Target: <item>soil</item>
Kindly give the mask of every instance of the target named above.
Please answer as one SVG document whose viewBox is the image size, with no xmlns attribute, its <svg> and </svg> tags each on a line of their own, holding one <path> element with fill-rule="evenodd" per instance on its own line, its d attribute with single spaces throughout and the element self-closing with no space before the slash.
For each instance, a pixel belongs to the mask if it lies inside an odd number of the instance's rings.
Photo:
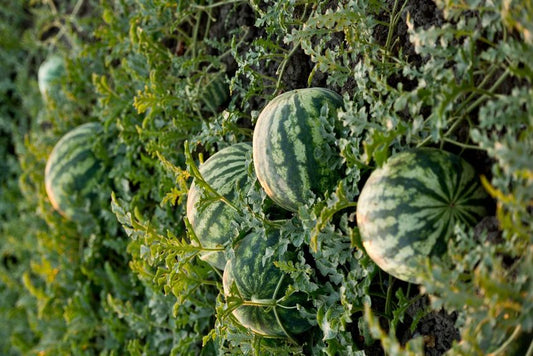
<svg viewBox="0 0 533 356">
<path fill-rule="evenodd" d="M 430 312 L 417 322 L 412 333 L 410 329 L 411 323 L 420 312 L 427 311 L 428 307 L 428 298 L 424 297 L 412 306 L 405 315 L 407 319 L 397 336 L 400 341 L 404 343 L 417 336 L 422 336 L 424 340 L 426 355 L 436 356 L 444 354 L 451 347 L 453 342 L 460 339 L 459 330 L 455 327 L 456 313 L 443 310 Z M 396 43 L 401 44 L 392 49 L 397 52 L 401 51 L 408 56 L 412 64 L 419 65 L 423 64 L 425 59 L 416 54 L 413 44 L 409 40 L 407 24 L 407 16 L 418 27 L 439 26 L 445 21 L 441 12 L 432 0 L 410 0 L 404 10 L 394 36 L 399 39 Z M 255 12 L 247 5 L 235 6 L 230 5 L 219 7 L 214 15 L 219 20 L 210 27 L 210 37 L 215 38 L 227 38 L 233 30 L 244 27 L 249 31 L 239 50 L 241 55 L 249 50 L 251 41 L 256 38 L 266 36 L 265 30 L 255 26 Z M 301 50 L 297 50 L 292 56 L 287 64 L 282 80 L 284 90 L 288 90 L 307 87 L 309 76 L 314 65 L 310 57 Z M 228 76 L 233 76 L 237 69 L 237 64 L 232 56 L 226 56 L 222 59 L 226 66 Z M 327 82 L 328 74 L 318 72 L 313 77 L 312 86 L 328 87 Z M 268 76 L 277 77 L 278 66 L 270 64 L 255 69 Z M 375 38 L 378 43 L 384 43 L 387 36 L 387 28 L 378 26 L 375 32 Z M 349 81 L 341 88 L 332 87 L 328 88 L 339 92 L 352 92 L 354 87 L 354 81 Z M 384 354 L 377 342 L 366 350 L 372 355 Z M 260 110 L 264 105 L 264 101 L 258 100 L 250 104 L 251 110 Z M 334 36 L 329 46 L 334 47 L 336 43 L 344 40 L 342 33 Z M 383 13 L 380 19 L 388 22 L 388 14 Z M 388 4 L 391 10 L 395 0 L 387 0 Z M 330 8 L 335 8 L 338 1 L 331 1 Z M 403 80 L 400 76 L 396 80 Z"/>
<path fill-rule="evenodd" d="M 425 356 L 434 356 L 441 355 L 451 348 L 454 341 L 460 341 L 460 335 L 459 330 L 454 326 L 457 319 L 457 312 L 448 313 L 446 310 L 442 309 L 438 311 L 432 311 L 420 319 L 417 323 L 413 333 L 406 327 L 403 334 L 398 335 L 398 339 L 403 343 L 407 342 L 412 338 L 422 336 L 424 342 Z M 425 296 L 411 306 L 407 311 L 407 318 L 411 321 L 416 319 L 418 313 L 422 312 L 428 308 L 429 299 Z"/>
</svg>

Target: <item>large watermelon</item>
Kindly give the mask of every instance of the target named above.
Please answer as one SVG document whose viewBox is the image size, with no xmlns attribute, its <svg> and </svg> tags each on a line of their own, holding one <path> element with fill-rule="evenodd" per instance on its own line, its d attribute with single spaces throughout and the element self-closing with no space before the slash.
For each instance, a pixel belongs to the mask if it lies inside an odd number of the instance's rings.
<svg viewBox="0 0 533 356">
<path fill-rule="evenodd" d="M 233 238 L 237 237 L 239 233 L 234 224 L 239 215 L 239 211 L 220 200 L 210 201 L 200 204 L 204 192 L 194 181 L 188 193 L 187 206 L 187 217 L 195 233 L 204 248 L 215 248 L 222 247 Z M 239 194 L 249 189 L 250 185 L 246 166 L 251 158 L 252 149 L 249 143 L 238 143 L 223 149 L 218 152 L 205 161 L 199 168 L 204 180 L 221 195 L 238 206 Z M 208 251 L 200 254 L 202 259 L 219 269 L 223 270 L 226 263 L 223 251 Z"/>
<path fill-rule="evenodd" d="M 337 111 L 343 104 L 342 98 L 334 92 L 321 88 L 297 89 L 280 95 L 267 104 L 260 114 L 254 131 L 253 142 L 254 165 L 257 177 L 263 188 L 273 201 L 282 207 L 291 211 L 297 211 L 300 205 L 307 204 L 314 194 L 320 196 L 334 187 L 339 177 L 339 153 L 335 145 L 336 140 L 332 132 L 336 124 Z"/>
<path fill-rule="evenodd" d="M 227 262 L 223 277 L 224 292 L 226 296 L 237 296 L 246 302 L 233 311 L 233 315 L 243 326 L 260 335 L 283 337 L 297 335 L 309 329 L 310 325 L 296 308 L 296 304 L 303 300 L 301 295 L 293 294 L 288 298 L 281 300 L 284 296 L 290 281 L 290 276 L 278 269 L 274 264 L 275 257 L 265 258 L 267 248 L 277 244 L 280 235 L 278 231 L 274 230 L 268 233 L 266 237 L 263 233 L 253 232 L 243 238 L 235 248 L 235 256 Z"/>
<path fill-rule="evenodd" d="M 427 256 L 440 256 L 446 251 L 448 242 L 453 234 L 454 226 L 458 223 L 473 225 L 488 213 L 488 198 L 473 167 L 460 157 L 438 149 L 423 148 L 400 153 L 392 157 L 380 168 L 375 170 L 364 185 L 357 203 L 357 222 L 365 250 L 377 265 L 385 271 L 400 279 L 416 283 L 419 259 Z"/>
<path fill-rule="evenodd" d="M 48 159 L 45 170 L 45 187 L 52 206 L 64 216 L 72 220 L 80 221 L 84 219 L 89 211 L 93 200 L 97 194 L 96 189 L 103 176 L 102 163 L 95 157 L 92 147 L 95 138 L 102 129 L 101 124 L 93 122 L 81 125 L 69 132 L 59 140 L 53 149 Z"/>
<path fill-rule="evenodd" d="M 38 72 L 38 83 L 39 89 L 44 99 L 47 100 L 56 89 L 55 86 L 57 86 L 59 81 L 61 77 L 65 75 L 65 66 L 63 58 L 54 55 L 45 60 L 40 66 Z"/>
</svg>

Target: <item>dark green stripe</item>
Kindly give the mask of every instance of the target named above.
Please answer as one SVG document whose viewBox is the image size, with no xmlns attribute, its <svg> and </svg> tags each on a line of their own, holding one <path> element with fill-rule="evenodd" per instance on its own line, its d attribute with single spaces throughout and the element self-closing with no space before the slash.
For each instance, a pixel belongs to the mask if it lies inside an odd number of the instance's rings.
<svg viewBox="0 0 533 356">
<path fill-rule="evenodd" d="M 75 182 L 74 187 L 75 189 L 80 190 L 84 189 L 87 185 L 88 182 L 94 179 L 96 175 L 101 168 L 101 165 L 99 161 L 94 161 L 93 165 L 83 172 L 82 176 L 78 174 L 74 175 Z"/>
<path fill-rule="evenodd" d="M 455 179 L 453 187 L 454 191 L 450 197 L 450 202 L 456 203 L 458 198 L 461 196 L 461 186 L 464 181 L 465 177 L 467 173 L 464 168 L 465 168 L 461 161 L 459 157 L 452 155 L 448 155 L 451 164 L 447 173 L 448 179 L 452 181 L 455 176 Z"/>
<path fill-rule="evenodd" d="M 61 161 L 73 154 L 72 152 L 78 150 L 91 148 L 88 138 L 84 135 L 76 135 L 75 137 L 64 140 L 60 140 L 56 145 L 52 151 L 49 159 L 53 162 L 57 161 Z"/>
<path fill-rule="evenodd" d="M 445 164 L 446 163 L 438 159 L 432 160 L 430 156 L 428 164 L 428 168 L 431 169 L 437 178 L 439 186 L 443 195 L 441 196 L 449 203 L 453 200 L 454 192 L 449 190 L 448 185 L 449 181 L 453 179 L 452 174 L 455 173 L 457 178 L 455 182 L 456 187 L 459 180 L 460 182 L 462 175 L 462 168 L 460 164 L 459 165 L 455 164 L 458 162 L 449 162 L 452 164 L 449 166 Z M 445 166 L 448 170 L 444 170 Z M 452 171 L 457 170 L 456 173 Z"/>
<path fill-rule="evenodd" d="M 246 167 L 245 166 L 245 162 L 242 157 L 233 160 L 219 161 L 213 161 L 207 166 L 202 166 L 200 172 L 203 176 L 207 181 L 207 177 L 214 177 L 221 176 L 225 174 L 229 171 L 236 170 L 244 171 Z"/>
<path fill-rule="evenodd" d="M 199 239 L 206 247 L 210 247 L 216 244 L 221 244 L 224 242 L 225 238 L 224 234 L 228 231 L 229 227 L 222 226 L 219 222 L 220 216 L 223 214 L 227 214 L 229 208 L 224 202 L 215 202 L 196 212 L 196 220 L 202 223 L 194 225 L 199 229 L 195 233 Z M 220 233 L 214 236 L 208 233 L 213 225 L 217 225 Z"/>
<path fill-rule="evenodd" d="M 443 254 L 447 249 L 447 242 L 450 235 L 451 222 L 450 219 L 447 223 L 440 217 L 438 219 L 433 221 L 439 221 L 443 223 L 442 226 L 443 226 L 439 233 L 431 250 L 430 256 L 439 256 Z"/>
<path fill-rule="evenodd" d="M 390 186 L 392 187 L 396 186 L 400 186 L 404 188 L 404 192 L 412 188 L 416 193 L 414 193 L 414 197 L 419 196 L 426 196 L 431 198 L 445 205 L 449 205 L 449 201 L 439 193 L 432 190 L 426 187 L 426 183 L 423 179 L 411 178 L 399 176 L 395 176 L 389 177 L 384 176 L 375 182 L 376 185 Z M 388 195 L 386 197 L 393 197 L 396 199 L 400 199 L 406 196 L 403 195 L 399 196 Z"/>
<path fill-rule="evenodd" d="M 456 202 L 459 203 L 464 202 L 468 202 L 474 195 L 479 195 L 479 191 L 477 190 L 481 188 L 481 186 L 478 180 L 474 179 L 471 180 L 467 182 L 463 182 L 464 186 L 461 190 L 458 190 L 457 195 Z M 461 204 L 464 205 L 464 203 Z"/>
<path fill-rule="evenodd" d="M 283 153 L 285 156 L 285 151 L 282 150 L 283 144 L 287 140 L 283 138 L 284 128 L 280 126 L 284 119 L 290 115 L 290 108 L 285 105 L 277 105 L 271 116 L 263 119 L 262 124 L 261 132 L 263 136 L 259 139 L 264 144 L 265 150 L 258 159 L 259 170 L 257 174 L 267 179 L 273 193 L 284 191 L 284 189 L 280 184 L 285 177 L 281 177 L 279 174 L 279 167 L 283 165 L 276 164 L 271 156 L 274 152 Z M 273 140 L 271 139 L 271 135 L 277 134 L 279 133 L 281 137 L 280 142 L 275 145 Z M 277 196 L 270 197 L 279 204 L 282 205 L 286 205 L 286 202 Z M 267 161 L 263 167 L 262 160 Z"/>
<path fill-rule="evenodd" d="M 232 189 L 227 195 L 226 197 L 232 201 L 233 201 L 234 203 L 237 198 L 239 193 L 240 193 L 244 190 L 242 189 L 247 187 L 248 177 L 245 173 L 235 182 L 234 187 L 237 189 Z"/>
<path fill-rule="evenodd" d="M 88 160 L 96 161 L 93 154 L 91 150 L 82 150 L 75 156 L 67 160 L 63 160 L 52 165 L 52 169 L 48 173 L 47 180 L 52 182 L 64 175 L 75 175 L 80 176 L 85 174 L 85 172 L 77 171 L 75 167 L 79 167 L 82 162 L 86 162 Z"/>
<path fill-rule="evenodd" d="M 303 197 L 299 189 L 294 189 L 301 186 L 302 182 L 302 177 L 301 177 L 296 155 L 294 149 L 294 145 L 290 143 L 294 138 L 288 136 L 288 133 L 282 126 L 279 131 L 281 138 L 279 151 L 283 153 L 284 161 L 283 163 L 275 165 L 275 174 L 280 178 L 276 180 L 276 183 L 286 182 L 292 194 L 295 194 L 296 200 L 301 201 Z M 281 200 L 285 206 L 290 207 L 294 210 L 297 208 L 291 200 L 283 197 L 276 197 Z M 289 106 L 285 106 L 281 109 L 283 114 L 290 115 L 292 110 Z M 287 169 L 287 176 L 278 176 L 282 169 Z M 277 192 L 286 191 L 285 188 L 278 185 Z M 297 116 L 302 115 L 297 110 Z"/>
<path fill-rule="evenodd" d="M 49 158 L 50 164 L 50 173 L 60 162 L 71 160 L 73 155 L 76 155 L 79 150 L 92 149 L 91 139 L 101 127 L 98 123 L 89 123 L 80 126 L 74 129 L 61 138 L 53 149 Z"/>
<path fill-rule="evenodd" d="M 313 126 L 321 124 L 318 121 L 318 116 L 320 112 L 320 108 L 316 113 L 309 112 L 309 108 L 301 108 L 299 100 L 295 100 L 294 104 L 297 108 L 297 112 L 301 112 L 305 114 L 298 116 L 298 124 L 302 129 L 298 138 L 304 144 L 306 151 L 306 163 L 305 170 L 306 176 L 304 177 L 309 183 L 312 191 L 316 194 L 323 193 L 319 190 L 322 184 L 323 177 L 321 173 L 322 169 L 321 168 L 325 162 L 317 161 L 315 154 L 315 150 L 321 150 L 325 148 L 323 141 L 315 142 L 312 134 L 313 132 Z M 302 198 L 305 194 L 301 192 Z M 314 100 L 312 102 L 314 103 L 318 100 Z"/>
<path fill-rule="evenodd" d="M 221 150 L 212 156 L 207 160 L 199 167 L 200 171 L 203 175 L 210 174 L 214 175 L 219 174 L 216 172 L 222 168 L 219 167 L 225 168 L 229 165 L 236 163 L 243 163 L 243 169 L 246 169 L 245 165 L 247 154 L 251 154 L 251 146 L 247 144 L 237 144 Z"/>
<path fill-rule="evenodd" d="M 242 172 L 236 172 L 229 176 L 223 177 L 226 179 L 222 180 L 217 180 L 212 182 L 211 187 L 214 189 L 220 194 L 231 200 L 234 195 L 234 191 L 237 187 L 237 180 L 248 177 Z"/>
<path fill-rule="evenodd" d="M 245 298 L 249 299 L 253 296 L 257 298 L 266 299 L 272 298 L 274 292 L 282 272 L 273 264 L 274 258 L 269 258 L 263 266 L 263 258 L 267 248 L 272 246 L 278 242 L 279 235 L 275 233 L 270 234 L 266 240 L 261 233 L 253 233 L 246 236 L 236 248 L 234 257 L 232 261 L 232 268 L 235 281 L 240 291 Z"/>
</svg>

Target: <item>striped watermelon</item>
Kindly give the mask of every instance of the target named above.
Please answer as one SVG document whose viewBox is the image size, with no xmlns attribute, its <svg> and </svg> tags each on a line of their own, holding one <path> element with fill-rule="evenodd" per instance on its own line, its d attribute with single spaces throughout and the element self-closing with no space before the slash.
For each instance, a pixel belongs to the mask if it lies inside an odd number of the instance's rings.
<svg viewBox="0 0 533 356">
<path fill-rule="evenodd" d="M 242 325 L 257 334 L 267 336 L 285 337 L 299 334 L 309 329 L 311 325 L 301 315 L 296 308 L 296 304 L 303 299 L 301 295 L 292 294 L 289 298 L 283 299 L 290 281 L 290 277 L 277 268 L 274 264 L 274 257 L 265 258 L 267 248 L 276 244 L 280 239 L 279 231 L 273 230 L 266 235 L 258 232 L 253 232 L 244 237 L 235 248 L 235 256 L 227 262 L 223 277 L 224 292 L 227 297 L 234 294 L 246 302 L 234 310 L 233 314 Z"/>
<path fill-rule="evenodd" d="M 81 125 L 69 132 L 59 140 L 53 149 L 48 159 L 45 169 L 45 185 L 48 197 L 53 207 L 64 216 L 69 219 L 77 221 L 83 220 L 89 211 L 92 201 L 96 195 L 96 189 L 98 182 L 102 180 L 102 164 L 95 156 L 92 150 L 92 145 L 95 138 L 102 129 L 101 124 L 93 122 Z"/>
<path fill-rule="evenodd" d="M 270 198 L 280 206 L 291 211 L 297 211 L 300 206 L 308 203 L 314 194 L 320 196 L 334 187 L 339 177 L 339 169 L 340 156 L 335 144 L 336 140 L 332 133 L 338 110 L 343 104 L 342 98 L 334 92 L 321 88 L 309 88 L 295 90 L 279 95 L 266 105 L 260 114 L 254 131 L 253 142 L 254 167 L 259 181 Z"/>
<path fill-rule="evenodd" d="M 220 73 L 213 76 L 209 77 L 207 82 L 203 84 L 203 88 L 201 90 L 201 98 L 203 106 L 209 111 L 213 113 L 218 112 L 220 107 L 228 100 L 229 96 L 229 87 L 225 80 L 224 75 Z"/>
<path fill-rule="evenodd" d="M 48 99 L 54 90 L 54 85 L 57 85 L 58 81 L 61 77 L 65 75 L 65 66 L 64 61 L 61 57 L 57 56 L 51 56 L 40 65 L 38 72 L 38 84 L 41 94 L 45 100 L 49 100 Z"/>
<path fill-rule="evenodd" d="M 488 198 L 473 167 L 456 155 L 437 149 L 423 148 L 400 153 L 392 157 L 380 168 L 374 171 L 365 184 L 358 199 L 357 212 L 357 221 L 364 247 L 367 253 L 380 268 L 398 278 L 410 282 L 417 282 L 417 262 L 421 257 L 442 255 L 446 251 L 448 240 L 452 237 L 455 224 L 460 223 L 472 226 L 488 213 Z"/>
<path fill-rule="evenodd" d="M 208 201 L 204 204 L 200 203 L 204 192 L 194 181 L 188 193 L 187 206 L 187 217 L 195 233 L 204 248 L 215 248 L 223 246 L 233 238 L 238 236 L 239 232 L 232 222 L 238 220 L 239 212 L 220 200 Z M 238 203 L 239 192 L 248 190 L 250 186 L 248 180 L 247 166 L 251 156 L 252 146 L 247 143 L 238 143 L 223 149 L 206 160 L 199 168 L 204 180 L 221 195 L 234 203 Z M 221 251 L 209 251 L 201 253 L 201 258 L 215 267 L 222 270 L 226 263 L 224 255 Z"/>
</svg>

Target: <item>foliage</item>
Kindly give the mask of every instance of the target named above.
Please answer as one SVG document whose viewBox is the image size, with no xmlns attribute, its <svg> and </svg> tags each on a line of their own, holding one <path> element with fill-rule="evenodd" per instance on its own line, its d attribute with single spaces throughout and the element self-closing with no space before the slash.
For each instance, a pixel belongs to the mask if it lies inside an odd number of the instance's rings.
<svg viewBox="0 0 533 356">
<path fill-rule="evenodd" d="M 85 0 L 58 2 L 21 0 L 4 5 L 0 11 L 0 65 L 4 74 L 0 80 L 0 276 L 0 354 L 201 354 L 362 354 L 384 351 L 389 354 L 419 354 L 432 348 L 418 328 L 425 318 L 443 310 L 455 313 L 461 341 L 451 345 L 451 354 L 532 354 L 533 312 L 532 264 L 533 208 L 533 98 L 532 30 L 533 7 L 521 1 L 445 0 L 423 3 L 435 11 L 429 22 L 421 16 L 416 1 L 374 1 L 170 0 Z M 231 313 L 236 301 L 223 297 L 221 273 L 196 257 L 202 248 L 190 243 L 196 237 L 185 217 L 186 194 L 193 178 L 203 181 L 196 166 L 215 152 L 234 143 L 250 141 L 258 114 L 267 101 L 283 91 L 306 86 L 324 86 L 342 94 L 345 108 L 337 114 L 341 128 L 336 137 L 343 165 L 343 177 L 332 192 L 290 214 L 274 206 L 254 178 L 252 161 L 247 172 L 255 187 L 239 195 L 246 208 L 236 226 L 241 231 L 277 228 L 283 238 L 266 252 L 293 281 L 285 294 L 305 295 L 305 307 L 299 311 L 314 327 L 295 341 L 262 338 L 241 327 Z M 494 202 L 493 217 L 470 229 L 457 224 L 446 261 L 429 260 L 420 274 L 421 286 L 404 283 L 380 271 L 363 250 L 354 217 L 359 191 L 371 171 L 394 153 L 421 146 L 439 147 L 460 155 L 475 166 Z M 99 121 L 105 129 L 94 144 L 95 154 L 109 166 L 112 196 L 101 189 L 102 208 L 83 226 L 68 221 L 53 210 L 44 190 L 44 165 L 53 146 L 62 135 L 83 122 Z M 66 76 L 59 80 L 61 95 L 45 103 L 37 86 L 37 66 L 52 53 L 65 58 Z M 227 99 L 206 100 L 205 85 L 221 77 L 231 93 Z M 214 199 L 226 199 L 204 183 Z M 231 257 L 234 245 L 229 244 L 224 252 Z M 216 108 L 205 101 L 221 103 Z"/>
</svg>

